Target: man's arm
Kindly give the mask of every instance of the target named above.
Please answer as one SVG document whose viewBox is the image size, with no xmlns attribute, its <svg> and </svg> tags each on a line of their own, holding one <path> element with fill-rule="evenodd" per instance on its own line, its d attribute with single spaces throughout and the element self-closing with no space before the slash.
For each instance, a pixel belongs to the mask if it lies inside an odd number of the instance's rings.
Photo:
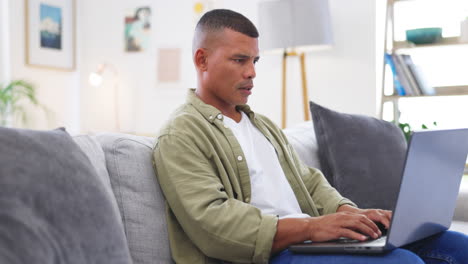
<svg viewBox="0 0 468 264">
<path fill-rule="evenodd" d="M 223 163 L 212 153 L 205 153 L 192 141 L 187 136 L 167 135 L 160 137 L 154 151 L 158 180 L 171 210 L 185 233 L 196 246 L 208 257 L 234 262 L 257 263 L 266 263 L 269 258 L 277 223 L 277 217 L 272 215 L 262 215 L 258 208 L 233 198 L 228 177 L 223 171 L 218 171 L 215 165 Z"/>
</svg>

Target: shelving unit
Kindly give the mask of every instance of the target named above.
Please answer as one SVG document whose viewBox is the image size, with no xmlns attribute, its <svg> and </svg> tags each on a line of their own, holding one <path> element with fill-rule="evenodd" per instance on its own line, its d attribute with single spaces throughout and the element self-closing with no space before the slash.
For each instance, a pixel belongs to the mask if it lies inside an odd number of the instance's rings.
<svg viewBox="0 0 468 264">
<path fill-rule="evenodd" d="M 424 44 L 416 45 L 412 43 L 405 41 L 396 41 L 395 40 L 393 49 L 395 50 L 404 49 L 419 48 L 438 47 L 442 46 L 463 45 L 467 45 L 468 43 L 461 43 L 459 39 L 459 37 L 446 37 L 448 38 L 443 38 L 436 43 L 432 44 Z"/>
<path fill-rule="evenodd" d="M 462 45 L 466 45 L 468 49 L 468 43 L 464 43 L 460 42 L 459 37 L 449 37 L 443 38 L 436 43 L 430 44 L 418 45 L 405 41 L 395 41 L 394 12 L 394 5 L 396 2 L 409 1 L 419 1 L 417 0 L 387 0 L 387 8 L 385 26 L 385 42 L 384 51 L 389 53 L 409 50 L 414 49 L 425 49 L 443 47 L 453 47 Z M 387 68 L 384 64 L 383 71 L 382 92 L 380 112 L 380 117 L 383 118 L 383 113 L 384 103 L 389 102 L 393 103 L 393 119 L 395 123 L 398 123 L 400 118 L 399 101 L 403 98 L 408 99 L 415 98 L 451 96 L 457 96 L 468 95 L 468 84 L 456 86 L 444 86 L 434 87 L 436 91 L 436 95 L 407 95 L 403 96 L 395 95 L 385 95 L 386 75 Z"/>
</svg>

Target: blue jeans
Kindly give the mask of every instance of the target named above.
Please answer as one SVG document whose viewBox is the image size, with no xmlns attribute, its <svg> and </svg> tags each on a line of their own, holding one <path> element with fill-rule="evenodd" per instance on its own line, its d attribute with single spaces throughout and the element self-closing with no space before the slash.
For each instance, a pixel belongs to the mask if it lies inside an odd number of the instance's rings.
<svg viewBox="0 0 468 264">
<path fill-rule="evenodd" d="M 350 255 L 312 254 L 308 255 L 302 254 L 295 254 L 286 249 L 271 259 L 270 264 L 347 264 L 404 264 L 434 264 L 438 263 L 463 264 L 468 264 L 468 236 L 461 233 L 450 231 L 446 231 L 441 233 L 411 244 L 402 248 L 398 248 L 382 255 Z"/>
</svg>

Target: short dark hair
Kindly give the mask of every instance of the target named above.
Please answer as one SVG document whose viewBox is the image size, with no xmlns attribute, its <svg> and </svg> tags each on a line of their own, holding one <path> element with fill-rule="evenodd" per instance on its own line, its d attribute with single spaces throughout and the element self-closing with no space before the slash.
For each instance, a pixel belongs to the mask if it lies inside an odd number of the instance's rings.
<svg viewBox="0 0 468 264">
<path fill-rule="evenodd" d="M 258 38 L 259 36 L 258 30 L 255 26 L 248 18 L 241 14 L 227 9 L 214 9 L 204 14 L 201 18 L 197 24 L 196 29 L 200 29 L 203 31 L 214 31 L 221 30 L 227 28 L 246 35 L 253 38 Z"/>
</svg>

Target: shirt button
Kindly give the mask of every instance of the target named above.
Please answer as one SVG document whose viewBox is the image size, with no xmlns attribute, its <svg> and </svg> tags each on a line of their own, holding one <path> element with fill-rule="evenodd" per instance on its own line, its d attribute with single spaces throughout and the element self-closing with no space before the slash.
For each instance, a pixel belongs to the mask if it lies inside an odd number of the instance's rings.
<svg viewBox="0 0 468 264">
<path fill-rule="evenodd" d="M 250 202 L 250 198 L 246 197 L 248 198 L 245 198 L 245 202 L 248 203 Z"/>
<path fill-rule="evenodd" d="M 228 128 L 228 126 L 226 125 L 224 125 L 224 128 Z"/>
<path fill-rule="evenodd" d="M 239 156 L 237 157 L 238 161 L 242 161 L 243 159 L 243 157 L 241 156 Z"/>
<path fill-rule="evenodd" d="M 209 117 L 210 120 L 214 118 L 213 117 L 211 114 Z"/>
<path fill-rule="evenodd" d="M 223 114 L 219 114 L 218 113 L 217 118 L 221 120 L 223 116 L 221 115 Z"/>
</svg>

